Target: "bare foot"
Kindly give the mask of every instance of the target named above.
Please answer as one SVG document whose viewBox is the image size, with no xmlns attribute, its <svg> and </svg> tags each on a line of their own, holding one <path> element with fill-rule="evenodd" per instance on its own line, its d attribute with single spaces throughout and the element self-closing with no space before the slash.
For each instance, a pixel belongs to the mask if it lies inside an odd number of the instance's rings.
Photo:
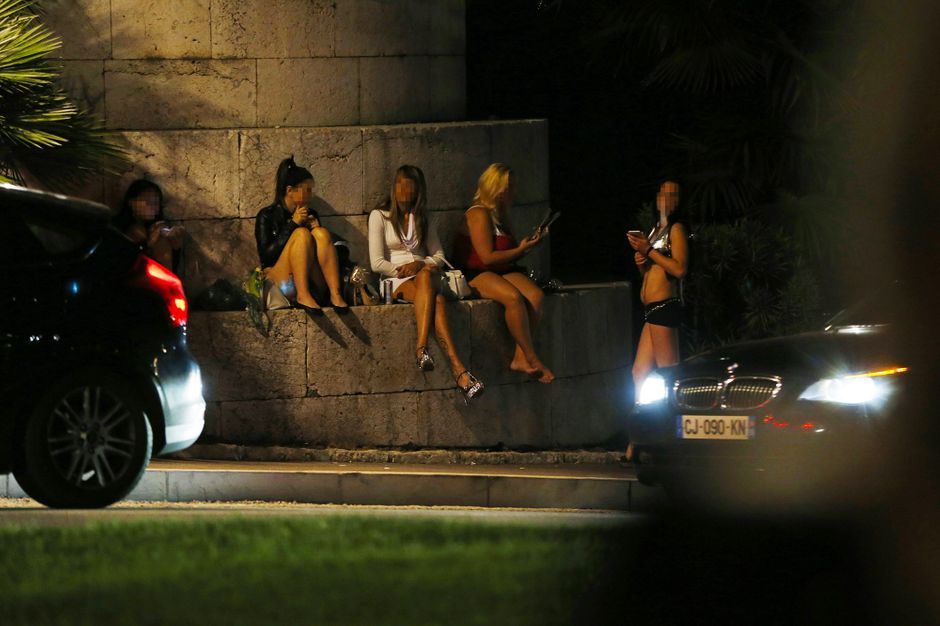
<svg viewBox="0 0 940 626">
<path fill-rule="evenodd" d="M 552 382 L 555 378 L 555 376 L 548 367 L 543 364 L 539 362 L 537 365 L 537 369 L 540 373 L 538 380 L 540 383 L 547 384 Z"/>
<path fill-rule="evenodd" d="M 532 375 L 540 374 L 540 370 L 532 366 L 524 356 L 516 355 L 510 365 L 510 370 L 521 372 L 531 376 Z"/>
</svg>

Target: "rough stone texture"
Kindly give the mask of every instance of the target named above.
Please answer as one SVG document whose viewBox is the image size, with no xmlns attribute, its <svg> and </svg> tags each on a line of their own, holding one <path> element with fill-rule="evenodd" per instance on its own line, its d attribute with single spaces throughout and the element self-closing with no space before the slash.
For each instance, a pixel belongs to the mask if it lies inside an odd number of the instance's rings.
<svg viewBox="0 0 940 626">
<path fill-rule="evenodd" d="M 103 120 L 105 116 L 104 89 L 104 62 L 100 60 L 64 60 L 59 62 L 63 68 L 60 82 L 65 91 L 80 105 L 88 108 Z"/>
<path fill-rule="evenodd" d="M 384 441 L 391 445 L 407 445 L 416 443 L 421 439 L 415 410 L 416 394 L 411 393 L 377 394 L 365 396 L 344 396 L 246 402 L 222 402 L 223 437 L 227 440 L 248 443 L 289 443 L 299 442 L 322 445 L 356 445 L 365 441 Z"/>
<path fill-rule="evenodd" d="M 451 121 L 462 120 L 466 115 L 466 58 L 462 56 L 442 56 L 429 58 L 429 91 L 430 95 L 429 116 L 429 121 Z"/>
<path fill-rule="evenodd" d="M 204 418 L 205 424 L 201 438 L 212 440 L 216 440 L 220 439 L 222 435 L 221 424 L 221 404 L 217 401 L 207 401 Z"/>
<path fill-rule="evenodd" d="M 192 312 L 189 324 L 190 349 L 202 368 L 205 398 L 208 402 L 276 398 L 302 398 L 306 392 L 305 378 L 306 318 L 301 311 L 271 311 L 272 325 L 268 338 L 256 331 L 246 312 L 212 313 Z M 215 412 L 212 418 L 217 419 L 221 413 Z"/>
<path fill-rule="evenodd" d="M 281 160 L 293 154 L 296 162 L 311 171 L 315 180 L 315 194 L 314 207 L 321 216 L 362 214 L 363 210 L 362 201 L 362 154 L 361 129 L 355 127 L 349 128 L 248 130 L 242 132 L 239 160 L 240 196 L 240 215 L 253 218 L 259 209 L 272 203 L 274 174 Z"/>
<path fill-rule="evenodd" d="M 424 121 L 429 118 L 429 59 L 423 57 L 383 57 L 363 58 L 359 61 L 361 78 L 360 85 L 361 124 L 394 123 Z"/>
<path fill-rule="evenodd" d="M 526 375 L 508 370 L 514 353 L 515 344 L 506 327 L 503 307 L 496 302 L 485 300 L 471 300 L 466 304 L 470 310 L 470 330 L 472 341 L 472 347 L 470 368 L 478 378 L 482 379 L 487 385 L 494 386 L 510 383 L 519 383 L 529 380 Z"/>
<path fill-rule="evenodd" d="M 479 176 L 490 162 L 490 125 L 483 123 L 374 127 L 363 129 L 365 206 L 374 206 L 388 194 L 390 176 L 401 163 L 408 163 L 421 167 L 428 181 L 429 206 L 437 209 L 466 208 L 474 192 Z"/>
<path fill-rule="evenodd" d="M 494 124 L 492 128 L 492 162 L 504 162 L 512 167 L 516 177 L 516 204 L 528 204 L 549 201 L 549 165 L 548 124 L 547 120 L 521 120 Z"/>
<path fill-rule="evenodd" d="M 185 58 L 206 58 L 210 56 L 210 0 L 174 0 L 170 11 L 166 0 L 111 0 L 111 25 L 113 58 L 120 59 L 158 58 L 162 59 Z"/>
<path fill-rule="evenodd" d="M 614 434 L 625 429 L 624 419 L 629 410 L 627 391 L 630 374 L 628 367 L 618 370 L 556 380 L 551 386 L 551 415 L 552 445 L 561 446 L 602 444 Z"/>
<path fill-rule="evenodd" d="M 349 315 L 338 316 L 330 310 L 322 319 L 314 319 L 308 324 L 307 341 L 307 378 L 309 394 L 323 396 L 366 393 L 370 394 L 400 391 L 453 388 L 454 383 L 447 360 L 432 335 L 428 347 L 437 367 L 432 372 L 420 372 L 414 364 L 415 332 L 414 308 L 410 305 L 355 307 Z M 468 360 L 470 352 L 469 315 L 458 303 L 448 303 L 446 307 L 451 331 L 458 354 Z"/>
<path fill-rule="evenodd" d="M 464 55 L 466 50 L 466 0 L 434 0 L 429 2 L 430 18 L 430 30 L 428 42 L 428 53 L 434 55 Z"/>
<path fill-rule="evenodd" d="M 425 445 L 432 447 L 440 446 L 457 447 L 482 447 L 500 445 L 521 445 L 548 446 L 551 437 L 550 406 L 550 394 L 536 382 L 508 385 L 489 385 L 483 396 L 473 402 L 472 406 L 467 407 L 456 390 L 422 392 L 418 396 L 418 413 L 422 428 L 426 433 Z"/>
<path fill-rule="evenodd" d="M 332 126 L 357 123 L 360 117 L 359 104 L 359 59 L 318 58 L 314 59 L 261 59 L 257 61 L 258 83 L 258 126 L 264 127 L 279 126 Z"/>
<path fill-rule="evenodd" d="M 204 218 L 238 217 L 239 186 L 238 155 L 239 133 L 228 130 L 204 131 L 126 132 L 122 134 L 128 151 L 131 168 L 115 180 L 110 181 L 107 197 L 110 206 L 119 206 L 129 183 L 138 178 L 145 177 L 159 184 L 164 193 L 165 214 L 168 219 L 185 220 Z M 203 245 L 226 244 L 209 231 Z"/>
<path fill-rule="evenodd" d="M 256 120 L 256 104 L 255 61 L 198 60 L 194 61 L 106 61 L 105 68 L 106 102 L 109 128 L 122 129 L 215 128 L 254 127 Z"/>
<path fill-rule="evenodd" d="M 62 46 L 54 56 L 65 59 L 105 59 L 111 57 L 111 0 L 42 0 L 40 4 L 45 12 L 43 19 L 46 25 L 62 39 Z"/>
<path fill-rule="evenodd" d="M 333 55 L 335 4 L 327 0 L 212 0 L 212 56 L 218 58 L 266 58 L 323 57 Z M 289 24 L 289 28 L 272 27 L 272 15 L 281 24 Z"/>
<path fill-rule="evenodd" d="M 193 297 L 221 277 L 227 279 L 238 285 L 247 277 L 249 271 L 258 265 L 258 256 L 254 238 L 254 219 L 221 219 L 219 220 L 189 220 L 182 223 L 187 232 L 182 259 L 181 276 L 188 294 Z"/>
<path fill-rule="evenodd" d="M 426 0 L 401 0 L 394 2 L 383 0 L 336 0 L 336 23 L 335 56 L 358 56 L 362 57 L 385 56 L 418 55 L 427 54 L 430 23 L 429 6 L 434 3 Z"/>
</svg>

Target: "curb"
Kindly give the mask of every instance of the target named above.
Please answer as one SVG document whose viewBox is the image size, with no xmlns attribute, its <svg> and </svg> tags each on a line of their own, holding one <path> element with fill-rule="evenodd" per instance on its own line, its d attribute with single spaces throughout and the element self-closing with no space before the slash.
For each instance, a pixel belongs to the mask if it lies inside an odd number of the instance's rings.
<svg viewBox="0 0 940 626">
<path fill-rule="evenodd" d="M 404 506 L 452 506 L 463 507 L 646 511 L 655 508 L 662 499 L 661 492 L 638 484 L 632 469 L 597 466 L 519 468 L 502 466 L 481 466 L 457 468 L 326 463 L 234 463 L 156 460 L 127 499 L 154 502 L 266 501 L 330 504 Z M 0 497 L 27 497 L 11 475 L 0 477 Z"/>
</svg>

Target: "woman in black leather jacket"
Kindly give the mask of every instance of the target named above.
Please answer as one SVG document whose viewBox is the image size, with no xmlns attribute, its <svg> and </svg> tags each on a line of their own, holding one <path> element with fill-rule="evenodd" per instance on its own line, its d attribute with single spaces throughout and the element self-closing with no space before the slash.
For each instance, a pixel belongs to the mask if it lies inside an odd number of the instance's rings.
<svg viewBox="0 0 940 626">
<path fill-rule="evenodd" d="M 274 203 L 260 210 L 256 218 L 255 233 L 260 261 L 265 275 L 265 300 L 268 308 L 286 308 L 291 302 L 310 313 L 322 313 L 318 299 L 322 302 L 328 297 L 330 304 L 339 312 L 346 312 L 349 307 L 342 296 L 337 254 L 329 232 L 320 225 L 318 215 L 309 206 L 313 193 L 313 177 L 307 169 L 297 166 L 292 157 L 282 161 L 278 168 Z"/>
</svg>

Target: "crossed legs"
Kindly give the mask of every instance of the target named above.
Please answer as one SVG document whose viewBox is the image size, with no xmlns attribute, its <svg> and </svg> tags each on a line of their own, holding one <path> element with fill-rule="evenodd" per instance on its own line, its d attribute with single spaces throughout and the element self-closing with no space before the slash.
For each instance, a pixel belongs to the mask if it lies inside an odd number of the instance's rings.
<svg viewBox="0 0 940 626">
<path fill-rule="evenodd" d="M 448 323 L 444 296 L 438 293 L 436 288 L 437 277 L 430 268 L 425 267 L 411 280 L 401 284 L 394 294 L 414 303 L 417 330 L 416 353 L 427 346 L 432 320 L 438 343 L 450 362 L 451 369 L 458 385 L 465 386 L 470 383 L 467 370 L 456 351 Z"/>
<path fill-rule="evenodd" d="M 504 307 L 507 327 L 516 343 L 515 353 L 510 365 L 511 369 L 533 375 L 539 375 L 539 382 L 548 383 L 554 381 L 554 374 L 540 359 L 534 349 L 532 335 L 541 316 L 544 295 L 541 289 L 527 277 L 517 272 L 504 275 L 499 275 L 492 272 L 483 272 L 471 281 L 471 286 L 484 298 L 495 300 Z"/>
</svg>

